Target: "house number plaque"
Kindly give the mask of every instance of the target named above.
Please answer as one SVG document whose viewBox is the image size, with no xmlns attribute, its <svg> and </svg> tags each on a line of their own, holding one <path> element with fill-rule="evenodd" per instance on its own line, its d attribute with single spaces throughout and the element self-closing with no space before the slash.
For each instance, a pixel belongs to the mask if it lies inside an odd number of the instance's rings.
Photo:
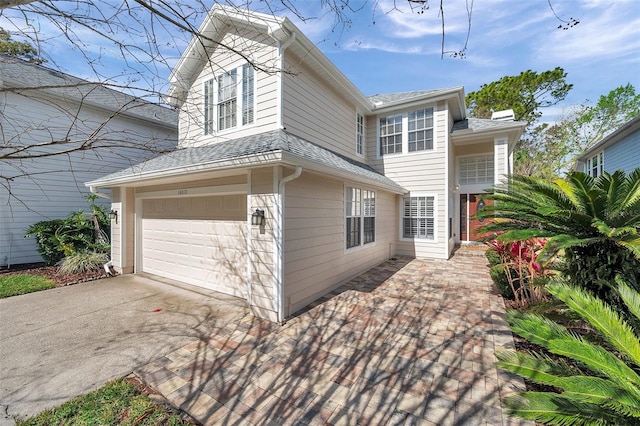
<svg viewBox="0 0 640 426">
<path fill-rule="evenodd" d="M 183 196 L 181 195 L 186 195 L 188 194 L 188 190 L 186 189 L 179 189 L 178 191 L 178 195 Z"/>
</svg>

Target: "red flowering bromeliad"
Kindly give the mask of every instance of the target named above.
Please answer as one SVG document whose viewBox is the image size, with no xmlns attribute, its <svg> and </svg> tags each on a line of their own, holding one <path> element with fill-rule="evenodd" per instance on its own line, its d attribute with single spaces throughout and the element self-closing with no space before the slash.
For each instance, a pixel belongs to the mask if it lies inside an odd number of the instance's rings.
<svg viewBox="0 0 640 426">
<path fill-rule="evenodd" d="M 484 242 L 498 254 L 509 284 L 513 292 L 516 304 L 521 308 L 535 302 L 547 299 L 542 284 L 547 273 L 540 261 L 541 254 L 546 244 L 546 240 L 539 238 L 532 238 L 520 241 L 506 242 L 500 240 L 496 237 L 501 233 L 495 233 L 496 238 Z"/>
</svg>

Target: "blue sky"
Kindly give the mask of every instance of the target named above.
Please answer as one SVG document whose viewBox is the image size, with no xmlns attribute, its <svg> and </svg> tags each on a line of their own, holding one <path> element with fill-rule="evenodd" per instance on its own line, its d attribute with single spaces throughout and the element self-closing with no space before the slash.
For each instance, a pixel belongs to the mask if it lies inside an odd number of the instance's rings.
<svg viewBox="0 0 640 426">
<path fill-rule="evenodd" d="M 353 11 L 345 11 L 352 24 L 345 27 L 335 24 L 334 15 L 322 10 L 320 0 L 290 0 L 299 12 L 308 19 L 304 22 L 289 11 L 285 11 L 290 18 L 365 95 L 394 92 L 464 86 L 467 93 L 506 75 L 516 75 L 528 69 L 540 72 L 560 66 L 568 73 L 567 81 L 575 85 L 564 104 L 544 110 L 546 122 L 561 113 L 563 108 L 589 100 L 596 101 L 598 97 L 621 85 L 632 83 L 640 92 L 640 0 L 552 0 L 553 11 L 546 0 L 444 0 L 445 31 L 445 51 L 459 51 L 467 38 L 468 20 L 467 10 L 471 7 L 471 27 L 465 59 L 451 58 L 447 53 L 441 58 L 442 31 L 438 0 L 430 0 L 430 8 L 422 13 L 418 10 L 410 10 L 406 0 L 350 1 Z M 154 66 L 153 79 L 144 69 L 132 74 L 131 63 L 116 58 L 119 54 L 107 40 L 86 29 L 76 29 L 85 55 L 70 46 L 51 22 L 40 21 L 32 27 L 25 26 L 24 19 L 10 19 L 12 11 L 5 11 L 0 18 L 0 26 L 10 30 L 31 30 L 41 40 L 49 58 L 49 65 L 78 76 L 93 79 L 95 70 L 102 76 L 130 81 L 141 86 L 152 80 L 158 86 L 166 85 L 169 68 L 165 65 Z M 186 43 L 185 39 L 170 28 L 156 32 L 160 37 L 162 54 L 169 66 L 175 63 Z M 117 11 L 119 1 L 98 0 L 108 14 Z M 264 2 L 259 0 L 229 0 L 252 8 L 264 7 Z M 559 25 L 571 18 L 579 20 L 579 24 L 567 30 L 558 29 Z M 116 36 L 134 38 L 138 34 L 144 34 L 131 25 L 129 34 L 124 32 Z M 203 16 L 194 16 L 193 25 L 198 26 Z M 87 55 L 93 62 L 93 70 L 87 67 Z M 278 0 L 269 2 L 274 6 L 282 3 Z M 139 46 L 144 49 L 142 38 Z"/>
</svg>

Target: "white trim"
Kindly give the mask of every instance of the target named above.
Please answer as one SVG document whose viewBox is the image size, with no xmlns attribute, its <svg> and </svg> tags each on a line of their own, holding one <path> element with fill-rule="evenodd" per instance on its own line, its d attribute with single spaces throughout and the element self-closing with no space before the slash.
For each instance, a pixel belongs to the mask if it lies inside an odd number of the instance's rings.
<svg viewBox="0 0 640 426">
<path fill-rule="evenodd" d="M 356 183 L 350 182 L 352 183 L 343 183 L 343 213 L 342 217 L 343 253 L 348 254 L 376 246 L 378 239 L 378 192 L 374 189 L 370 187 L 359 185 Z M 356 246 L 347 248 L 346 245 L 346 217 L 347 204 L 346 191 L 348 187 L 361 190 L 360 205 L 360 216 L 361 220 L 360 229 L 360 243 Z M 374 217 L 375 221 L 374 236 L 374 241 L 364 244 L 364 218 L 369 216 L 364 216 L 364 191 L 372 192 L 375 198 Z"/>
<path fill-rule="evenodd" d="M 460 155 L 456 156 L 455 163 L 456 172 L 455 180 L 461 194 L 466 192 L 473 191 L 477 193 L 483 193 L 489 187 L 496 183 L 496 170 L 497 154 L 495 148 L 493 151 L 489 151 L 471 154 Z M 493 166 L 494 170 L 493 177 L 493 182 L 486 182 L 470 184 L 462 184 L 460 175 L 461 169 L 460 161 L 462 158 L 489 157 L 493 156 Z"/>
<path fill-rule="evenodd" d="M 278 322 L 282 322 L 285 316 L 283 311 L 280 308 L 280 300 L 282 300 L 284 291 L 283 284 L 284 279 L 281 275 L 283 271 L 281 267 L 284 252 L 283 241 L 280 237 L 283 225 L 282 221 L 283 217 L 283 211 L 282 206 L 283 198 L 279 191 L 279 182 L 282 176 L 282 167 L 278 166 L 273 166 L 272 181 L 274 198 L 273 213 L 273 276 L 274 280 L 273 285 L 273 309 L 278 319 Z"/>
<path fill-rule="evenodd" d="M 135 256 L 134 265 L 134 273 L 139 273 L 143 271 L 143 267 L 142 260 L 143 256 L 142 254 L 143 250 L 142 243 L 142 221 L 143 211 L 142 213 L 143 206 L 142 199 L 138 197 L 136 193 L 135 200 L 135 206 L 134 219 L 135 223 L 134 230 L 135 234 L 134 247 Z"/>
<path fill-rule="evenodd" d="M 251 216 L 253 212 L 252 195 L 252 174 L 251 170 L 247 170 L 247 182 L 246 186 L 247 198 L 247 213 L 246 230 L 247 234 L 246 238 L 247 248 L 247 302 L 248 306 L 252 306 L 252 282 L 253 260 L 254 252 L 253 254 L 252 239 L 252 231 Z"/>
<path fill-rule="evenodd" d="M 357 157 L 364 158 L 366 155 L 366 115 L 360 112 L 360 110 L 356 107 L 355 114 L 355 124 L 356 122 L 355 131 L 355 142 L 356 148 L 355 152 Z M 362 152 L 358 154 L 358 148 L 359 124 L 358 117 L 362 117 Z"/>
</svg>

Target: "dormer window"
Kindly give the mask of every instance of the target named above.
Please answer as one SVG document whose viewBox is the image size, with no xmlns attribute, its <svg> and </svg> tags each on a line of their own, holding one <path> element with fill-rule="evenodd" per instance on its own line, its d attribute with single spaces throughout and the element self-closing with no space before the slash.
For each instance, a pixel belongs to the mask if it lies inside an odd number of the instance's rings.
<svg viewBox="0 0 640 426">
<path fill-rule="evenodd" d="M 206 135 L 238 127 L 238 117 L 241 117 L 242 126 L 253 124 L 255 107 L 254 102 L 254 68 L 248 64 L 218 75 L 215 79 L 211 79 L 205 82 L 203 87 L 204 101 L 204 131 Z"/>
</svg>

